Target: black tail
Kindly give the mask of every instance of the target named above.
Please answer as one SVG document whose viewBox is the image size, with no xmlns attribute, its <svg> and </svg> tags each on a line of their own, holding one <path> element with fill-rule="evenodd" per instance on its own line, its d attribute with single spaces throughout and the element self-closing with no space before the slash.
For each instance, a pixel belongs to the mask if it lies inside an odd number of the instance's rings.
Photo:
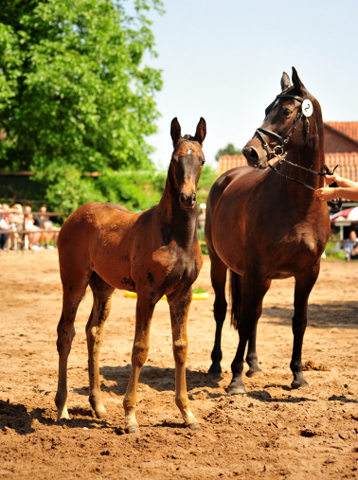
<svg viewBox="0 0 358 480">
<path fill-rule="evenodd" d="M 239 319 L 241 304 L 241 276 L 230 270 L 230 285 L 231 307 L 231 324 L 237 331 L 239 326 Z"/>
</svg>

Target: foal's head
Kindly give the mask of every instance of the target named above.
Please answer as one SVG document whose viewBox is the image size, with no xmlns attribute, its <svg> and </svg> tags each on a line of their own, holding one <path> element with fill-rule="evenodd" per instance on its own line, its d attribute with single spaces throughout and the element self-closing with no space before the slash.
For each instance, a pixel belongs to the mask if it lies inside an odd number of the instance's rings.
<svg viewBox="0 0 358 480">
<path fill-rule="evenodd" d="M 204 154 L 202 150 L 202 144 L 206 135 L 206 121 L 201 117 L 197 127 L 196 132 L 194 137 L 189 135 L 181 136 L 181 127 L 176 117 L 171 121 L 171 135 L 173 142 L 174 150 L 172 156 L 168 174 L 173 184 L 175 191 L 179 196 L 180 207 L 185 210 L 190 210 L 194 208 L 196 204 L 196 190 L 202 168 L 205 162 Z"/>
<path fill-rule="evenodd" d="M 293 66 L 292 82 L 292 86 L 288 74 L 284 72 L 281 79 L 281 87 L 282 91 L 270 105 L 265 109 L 265 118 L 260 128 L 257 129 L 253 137 L 244 147 L 243 152 L 249 165 L 255 168 L 267 168 L 269 159 L 284 157 L 288 151 L 297 148 L 301 148 L 307 145 L 309 141 L 317 135 L 317 128 L 316 123 L 318 118 L 322 120 L 320 106 L 318 102 L 307 90 L 299 78 L 296 70 Z"/>
</svg>

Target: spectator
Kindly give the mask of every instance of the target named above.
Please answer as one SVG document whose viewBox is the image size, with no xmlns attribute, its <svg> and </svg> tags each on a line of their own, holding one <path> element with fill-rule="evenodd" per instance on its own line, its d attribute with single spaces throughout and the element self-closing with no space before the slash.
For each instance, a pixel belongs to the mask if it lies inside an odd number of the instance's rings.
<svg viewBox="0 0 358 480">
<path fill-rule="evenodd" d="M 198 228 L 200 229 L 204 229 L 205 225 L 206 211 L 206 205 L 205 203 L 201 203 L 200 206 L 201 211 L 198 216 Z"/>
<path fill-rule="evenodd" d="M 53 222 L 49 220 L 49 216 L 46 213 L 47 208 L 44 204 L 39 210 L 40 214 L 34 216 L 34 225 L 41 229 L 50 230 L 49 232 L 42 232 L 39 241 L 40 248 L 42 245 L 42 243 L 46 243 L 44 248 L 49 249 L 55 248 L 53 246 L 49 245 L 51 240 L 53 240 L 55 245 L 57 245 L 58 229 L 54 226 Z M 55 229 L 57 231 L 51 231 Z"/>
<path fill-rule="evenodd" d="M 355 230 L 351 230 L 349 234 L 349 238 L 348 239 L 344 241 L 344 246 L 345 258 L 346 260 L 350 260 L 351 259 L 351 255 L 353 251 L 356 246 L 357 240 L 357 236 Z"/>
</svg>

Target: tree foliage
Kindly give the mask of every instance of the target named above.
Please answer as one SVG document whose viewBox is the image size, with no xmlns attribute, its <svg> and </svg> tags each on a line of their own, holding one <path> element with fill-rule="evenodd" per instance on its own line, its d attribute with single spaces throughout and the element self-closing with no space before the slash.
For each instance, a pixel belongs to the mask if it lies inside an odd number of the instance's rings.
<svg viewBox="0 0 358 480">
<path fill-rule="evenodd" d="M 152 151 L 146 137 L 156 132 L 157 113 L 154 96 L 162 84 L 160 71 L 143 65 L 143 56 L 147 51 L 155 56 L 154 39 L 146 14 L 149 8 L 161 9 L 161 0 L 133 0 L 133 16 L 126 13 L 124 0 L 113 1 L 107 0 L 0 0 L 0 129 L 4 130 L 0 144 L 0 170 L 32 170 L 47 185 L 49 194 L 55 185 L 65 183 L 65 172 L 78 191 L 87 188 L 88 179 L 83 179 L 84 172 L 150 168 L 149 155 Z M 103 194 L 97 191 L 99 199 Z"/>
<path fill-rule="evenodd" d="M 242 153 L 243 152 L 239 149 L 236 149 L 232 143 L 230 143 L 224 148 L 219 150 L 215 156 L 215 158 L 218 162 L 219 157 L 226 155 L 241 155 Z"/>
</svg>

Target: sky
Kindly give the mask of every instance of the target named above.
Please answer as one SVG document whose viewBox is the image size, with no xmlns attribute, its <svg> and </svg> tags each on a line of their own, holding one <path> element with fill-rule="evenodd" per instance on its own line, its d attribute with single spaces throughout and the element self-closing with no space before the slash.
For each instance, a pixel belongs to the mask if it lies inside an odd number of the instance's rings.
<svg viewBox="0 0 358 480">
<path fill-rule="evenodd" d="M 166 169 L 171 158 L 172 144 L 170 133 L 170 123 L 174 116 L 178 118 L 183 134 L 195 134 L 197 124 L 201 116 L 205 118 L 207 125 L 207 136 L 202 147 L 209 165 L 216 166 L 215 156 L 217 151 L 232 142 L 236 148 L 242 148 L 251 137 L 264 118 L 264 110 L 280 91 L 280 79 L 285 70 L 291 78 L 293 65 L 297 70 L 299 77 L 306 87 L 320 102 L 324 121 L 358 121 L 358 0 L 164 0 L 164 16 L 151 11 L 149 17 L 153 23 L 151 28 L 155 38 L 157 58 L 145 57 L 145 63 L 162 70 L 163 88 L 155 97 L 161 117 L 157 123 L 160 132 L 148 138 L 148 142 L 157 149 L 152 159 L 158 168 Z"/>
</svg>

